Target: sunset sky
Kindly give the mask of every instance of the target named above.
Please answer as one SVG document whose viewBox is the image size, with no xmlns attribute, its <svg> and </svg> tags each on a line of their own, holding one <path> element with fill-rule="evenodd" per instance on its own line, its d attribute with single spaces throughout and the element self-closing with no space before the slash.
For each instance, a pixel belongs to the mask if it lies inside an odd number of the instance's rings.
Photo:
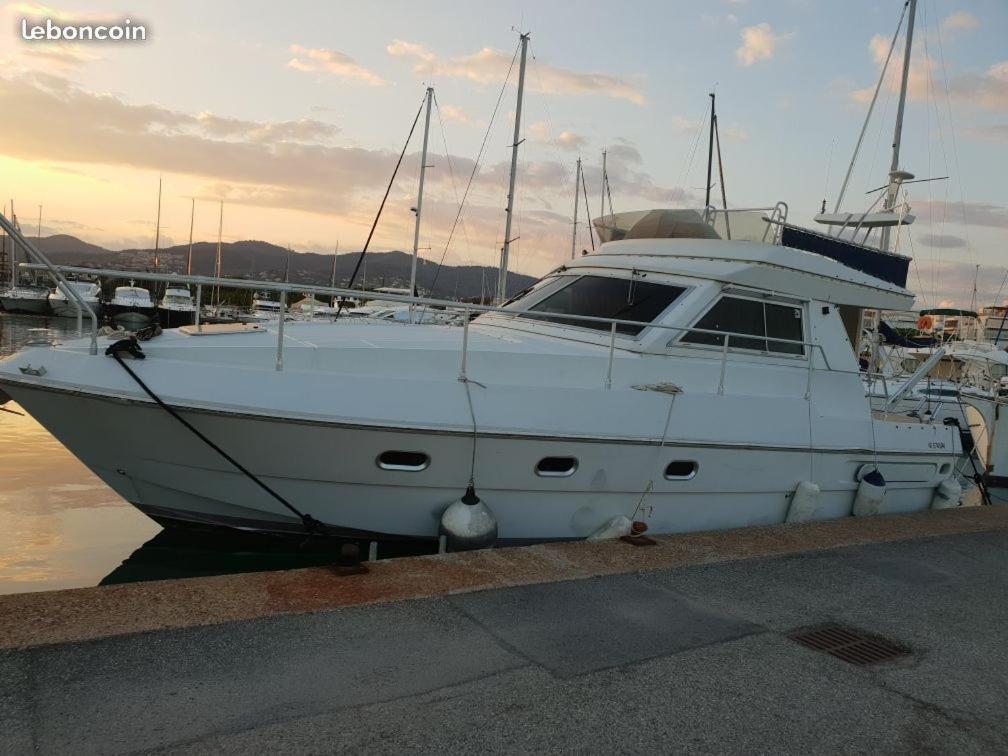
<svg viewBox="0 0 1008 756">
<path fill-rule="evenodd" d="M 599 214 L 599 155 L 607 148 L 614 209 L 702 206 L 706 145 L 701 128 L 711 89 L 716 89 L 729 205 L 753 208 L 788 202 L 792 220 L 807 223 L 825 197 L 832 208 L 901 9 L 902 0 L 706 0 L 614 3 L 608 2 L 203 2 L 6 4 L 0 12 L 0 205 L 13 197 L 22 225 L 34 233 L 39 204 L 43 205 L 42 234 L 68 233 L 108 247 L 153 246 L 158 177 L 163 176 L 162 245 L 188 239 L 190 198 L 196 196 L 196 239 L 216 239 L 219 199 L 224 198 L 224 240 L 263 239 L 304 251 L 359 250 L 428 83 L 436 90 L 420 254 L 438 260 L 485 133 L 487 146 L 446 261 L 496 265 L 503 231 L 515 70 L 492 125 L 491 118 L 522 29 L 532 33 L 518 183 L 512 269 L 540 275 L 569 257 L 574 161 L 584 157 L 591 213 Z M 1008 263 L 1008 9 L 1004 0 L 920 0 L 901 165 L 921 178 L 950 175 L 950 180 L 908 186 L 914 214 L 911 280 L 921 306 L 970 303 L 974 265 L 980 265 L 980 304 L 997 297 Z M 865 209 L 888 172 L 900 43 L 844 203 L 852 211 Z M 65 43 L 20 40 L 22 17 L 86 23 L 127 18 L 148 28 L 144 42 Z M 418 127 L 371 248 L 408 249 L 411 245 L 420 134 Z"/>
</svg>

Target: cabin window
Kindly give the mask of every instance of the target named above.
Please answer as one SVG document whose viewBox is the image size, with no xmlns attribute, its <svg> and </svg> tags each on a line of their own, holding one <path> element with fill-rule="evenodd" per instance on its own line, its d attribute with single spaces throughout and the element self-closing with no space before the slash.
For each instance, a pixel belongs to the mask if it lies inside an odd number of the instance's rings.
<svg viewBox="0 0 1008 756">
<path fill-rule="evenodd" d="M 719 300 L 694 326 L 694 330 L 687 332 L 679 341 L 686 343 L 723 346 L 727 337 L 729 348 L 748 349 L 781 354 L 803 355 L 805 351 L 803 344 L 795 342 L 803 342 L 802 311 L 798 306 L 769 303 L 758 300 L 726 296 Z M 711 332 L 726 332 L 733 335 L 725 335 Z"/>
<path fill-rule="evenodd" d="M 423 471 L 430 465 L 430 457 L 426 453 L 413 451 L 386 451 L 379 455 L 376 461 L 379 468 L 394 471 Z"/>
<path fill-rule="evenodd" d="M 693 478 L 696 474 L 698 469 L 698 465 L 696 461 L 686 460 L 677 460 L 669 463 L 664 472 L 664 477 L 669 480 L 688 480 Z"/>
<path fill-rule="evenodd" d="M 527 309 L 534 312 L 549 313 L 549 316 L 533 318 L 573 326 L 608 331 L 611 327 L 610 323 L 574 320 L 563 315 L 573 315 L 637 321 L 641 324 L 616 324 L 616 332 L 635 337 L 684 293 L 686 289 L 682 287 L 644 281 L 637 277 L 629 279 L 594 276 L 575 277 Z"/>
<path fill-rule="evenodd" d="M 536 474 L 541 477 L 568 477 L 574 474 L 577 469 L 578 464 L 577 459 L 570 457 L 546 457 L 539 461 L 535 468 Z"/>
</svg>

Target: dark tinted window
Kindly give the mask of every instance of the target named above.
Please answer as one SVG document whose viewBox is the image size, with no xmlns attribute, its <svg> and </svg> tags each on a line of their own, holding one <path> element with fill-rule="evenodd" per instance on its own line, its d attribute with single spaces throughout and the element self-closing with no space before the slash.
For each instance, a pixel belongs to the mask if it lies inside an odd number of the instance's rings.
<svg viewBox="0 0 1008 756">
<path fill-rule="evenodd" d="M 621 279 L 593 276 L 585 276 L 576 279 L 528 309 L 537 312 L 552 313 L 553 317 L 537 317 L 536 320 L 547 320 L 568 325 L 608 331 L 611 327 L 608 323 L 576 320 L 559 316 L 574 315 L 637 321 L 643 325 L 616 324 L 617 332 L 629 335 L 638 335 L 646 325 L 656 318 L 684 292 L 686 288 L 648 282 L 637 279 Z"/>
<path fill-rule="evenodd" d="M 729 347 L 790 354 L 804 354 L 804 346 L 786 341 L 802 342 L 801 308 L 732 297 L 725 297 L 719 300 L 693 327 L 705 331 L 718 331 L 744 335 L 725 336 L 717 333 L 690 331 L 682 337 L 681 342 L 723 346 L 725 338 L 729 339 Z M 748 338 L 749 334 L 760 338 Z"/>
</svg>

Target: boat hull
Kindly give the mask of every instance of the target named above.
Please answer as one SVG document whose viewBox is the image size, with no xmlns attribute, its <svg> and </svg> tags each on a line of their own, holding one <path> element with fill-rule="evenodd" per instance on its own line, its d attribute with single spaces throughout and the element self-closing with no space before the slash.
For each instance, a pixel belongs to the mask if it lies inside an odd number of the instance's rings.
<svg viewBox="0 0 1008 756">
<path fill-rule="evenodd" d="M 38 298 L 0 297 L 0 304 L 5 312 L 16 314 L 29 314 L 44 315 L 49 313 L 49 304 L 47 298 Z"/>
<path fill-rule="evenodd" d="M 195 324 L 195 310 L 170 309 L 159 307 L 157 311 L 158 322 L 163 329 L 174 328 Z"/>
<path fill-rule="evenodd" d="M 822 488 L 815 520 L 850 516 L 860 467 L 876 461 L 890 483 L 882 506 L 884 514 L 928 509 L 936 486 L 948 473 L 949 455 L 863 450 L 836 450 L 723 444 L 488 435 L 477 440 L 476 486 L 480 496 L 496 514 L 502 543 L 585 538 L 618 514 L 646 521 L 652 533 L 682 532 L 784 523 L 795 484 L 811 476 Z M 469 478 L 473 438 L 471 434 L 431 430 L 354 426 L 211 411 L 183 410 L 186 419 L 296 507 L 318 519 L 338 534 L 435 539 L 442 510 L 461 495 Z M 160 521 L 222 526 L 265 532 L 292 533 L 302 529 L 298 519 L 162 409 L 148 402 L 67 392 L 18 382 L 8 384 L 10 394 L 123 498 Z M 387 450 L 422 451 L 430 456 L 430 466 L 418 472 L 379 469 L 376 458 Z M 539 478 L 533 470 L 543 457 L 563 455 L 578 459 L 576 476 Z M 696 461 L 698 473 L 688 479 L 666 480 L 662 473 L 671 460 Z"/>
<path fill-rule="evenodd" d="M 112 324 L 130 331 L 135 331 L 149 326 L 157 320 L 157 314 L 154 307 L 145 307 L 127 306 L 109 303 L 106 307 L 106 312 Z"/>
<path fill-rule="evenodd" d="M 77 311 L 73 303 L 63 299 L 51 299 L 49 300 L 52 315 L 57 317 L 66 318 L 76 318 Z M 101 303 L 96 301 L 88 301 L 87 303 L 91 308 L 99 319 L 102 317 L 103 311 Z M 83 311 L 82 315 L 85 319 L 89 317 L 87 313 Z"/>
</svg>

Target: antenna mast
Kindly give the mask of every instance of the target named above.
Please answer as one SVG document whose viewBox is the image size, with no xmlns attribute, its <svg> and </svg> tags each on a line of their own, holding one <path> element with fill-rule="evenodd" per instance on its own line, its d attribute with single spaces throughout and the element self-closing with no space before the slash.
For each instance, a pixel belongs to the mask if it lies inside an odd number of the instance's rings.
<svg viewBox="0 0 1008 756">
<path fill-rule="evenodd" d="M 574 186 L 574 201 L 573 224 L 571 247 L 571 259 L 576 259 L 576 244 L 578 220 L 579 202 L 579 196 L 582 171 L 582 162 L 579 156 L 576 163 L 576 176 Z"/>
<path fill-rule="evenodd" d="M 889 177 L 889 182 L 883 207 L 883 211 L 892 211 L 895 207 L 899 186 L 904 177 L 899 170 L 899 157 L 911 55 L 917 0 L 909 0 L 909 13 L 903 62 L 901 84 L 893 141 L 893 153 Z M 881 230 L 881 250 L 889 250 L 890 230 L 887 226 Z"/>
<path fill-rule="evenodd" d="M 425 174 L 427 159 L 429 128 L 432 102 L 434 89 L 429 86 L 426 91 L 426 109 L 423 142 L 419 174 L 417 202 L 414 211 L 416 216 L 415 222 L 410 283 L 410 297 L 417 297 L 416 281 L 418 250 Z M 415 302 L 410 302 L 410 323 L 414 323 L 415 317 Z"/>
<path fill-rule="evenodd" d="M 504 239 L 501 255 L 497 289 L 497 304 L 503 303 L 506 298 L 509 247 L 512 240 L 511 233 L 514 205 L 514 195 L 517 166 L 518 149 L 521 142 L 520 138 L 520 132 L 528 40 L 530 35 L 526 33 L 520 35 L 521 48 L 516 110 L 515 118 L 509 181 L 509 187 L 506 211 L 506 221 Z"/>
</svg>

